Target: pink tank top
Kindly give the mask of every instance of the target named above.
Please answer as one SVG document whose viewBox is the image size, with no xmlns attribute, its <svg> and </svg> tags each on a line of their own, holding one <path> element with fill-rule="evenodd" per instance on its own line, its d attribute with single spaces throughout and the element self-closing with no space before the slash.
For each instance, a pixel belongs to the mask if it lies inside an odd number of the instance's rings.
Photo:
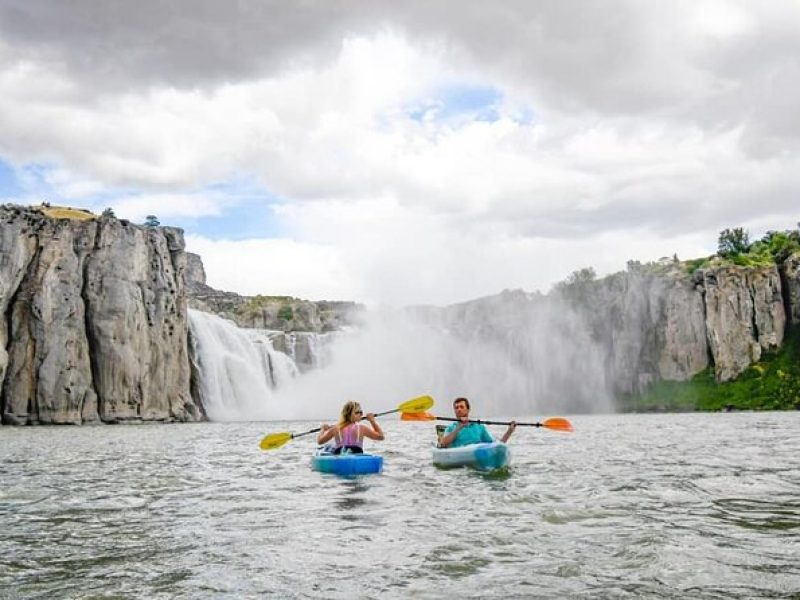
<svg viewBox="0 0 800 600">
<path fill-rule="evenodd" d="M 362 447 L 362 440 L 360 434 L 360 425 L 357 423 L 352 423 L 342 429 L 339 433 L 337 443 L 337 447 L 351 446 Z"/>
</svg>

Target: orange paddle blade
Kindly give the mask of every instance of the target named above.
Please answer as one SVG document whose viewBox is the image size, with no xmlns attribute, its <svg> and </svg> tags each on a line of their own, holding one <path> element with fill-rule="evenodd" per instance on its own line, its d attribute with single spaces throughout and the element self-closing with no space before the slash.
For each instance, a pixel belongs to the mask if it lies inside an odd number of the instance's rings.
<svg viewBox="0 0 800 600">
<path fill-rule="evenodd" d="M 427 421 L 434 420 L 437 418 L 435 416 L 429 413 L 425 412 L 418 412 L 414 413 L 410 412 L 404 412 L 401 416 L 401 420 L 406 421 Z"/>
<path fill-rule="evenodd" d="M 542 426 L 550 429 L 570 432 L 574 431 L 573 427 L 569 420 L 561 417 L 556 417 L 552 418 L 548 418 L 542 422 Z"/>
</svg>

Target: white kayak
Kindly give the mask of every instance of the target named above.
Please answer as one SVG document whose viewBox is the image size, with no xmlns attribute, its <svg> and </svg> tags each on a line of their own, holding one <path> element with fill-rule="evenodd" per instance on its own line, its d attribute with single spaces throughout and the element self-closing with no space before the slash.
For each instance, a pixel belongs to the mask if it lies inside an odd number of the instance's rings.
<svg viewBox="0 0 800 600">
<path fill-rule="evenodd" d="M 432 451 L 433 465 L 446 468 L 467 466 L 482 470 L 492 470 L 505 467 L 510 463 L 511 455 L 509 448 L 505 443 L 499 442 L 482 443 L 450 448 L 433 447 Z"/>
</svg>

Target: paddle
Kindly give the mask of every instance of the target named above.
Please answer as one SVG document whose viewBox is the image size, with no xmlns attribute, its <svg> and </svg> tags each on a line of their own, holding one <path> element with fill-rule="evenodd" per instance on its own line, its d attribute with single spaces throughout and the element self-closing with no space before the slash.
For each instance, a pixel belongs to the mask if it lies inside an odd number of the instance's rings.
<svg viewBox="0 0 800 600">
<path fill-rule="evenodd" d="M 542 422 L 529 423 L 521 422 L 517 422 L 517 426 L 521 426 L 542 427 L 558 431 L 573 432 L 573 427 L 569 420 L 561 417 L 547 418 Z M 451 421 L 456 422 L 461 420 L 457 418 L 435 416 L 423 412 L 417 414 L 410 412 L 402 414 L 401 419 L 407 421 L 417 421 L 434 420 Z M 511 421 L 496 421 L 488 420 L 468 419 L 469 422 L 492 425 L 510 425 Z"/>
<path fill-rule="evenodd" d="M 282 446 L 292 439 L 314 433 L 318 432 L 322 429 L 318 427 L 310 430 L 299 433 L 284 432 L 271 434 L 264 437 L 260 443 L 261 450 L 270 450 L 278 448 Z M 406 413 L 417 413 L 426 411 L 433 406 L 434 401 L 431 397 L 426 395 L 409 400 L 401 404 L 395 409 L 374 414 L 377 417 L 397 412 Z"/>
</svg>

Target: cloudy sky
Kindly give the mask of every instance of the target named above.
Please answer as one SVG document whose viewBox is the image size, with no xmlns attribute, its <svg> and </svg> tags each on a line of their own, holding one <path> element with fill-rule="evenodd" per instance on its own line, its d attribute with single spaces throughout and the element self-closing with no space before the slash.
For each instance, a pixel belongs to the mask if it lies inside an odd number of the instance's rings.
<svg viewBox="0 0 800 600">
<path fill-rule="evenodd" d="M 285 294 L 312 299 L 348 299 L 382 304 L 446 304 L 518 288 L 545 291 L 577 269 L 591 265 L 600 275 L 624 269 L 627 259 L 692 258 L 713 253 L 721 228 L 743 226 L 757 239 L 767 230 L 793 228 L 800 219 L 800 6 L 796 0 L 643 2 L 639 0 L 358 1 L 202 0 L 193 2 L 142 0 L 0 0 L 0 200 L 26 204 L 44 201 L 100 211 L 111 206 L 118 217 L 140 222 L 149 214 L 185 230 L 188 249 L 202 255 L 211 286 L 244 294 Z"/>
</svg>

